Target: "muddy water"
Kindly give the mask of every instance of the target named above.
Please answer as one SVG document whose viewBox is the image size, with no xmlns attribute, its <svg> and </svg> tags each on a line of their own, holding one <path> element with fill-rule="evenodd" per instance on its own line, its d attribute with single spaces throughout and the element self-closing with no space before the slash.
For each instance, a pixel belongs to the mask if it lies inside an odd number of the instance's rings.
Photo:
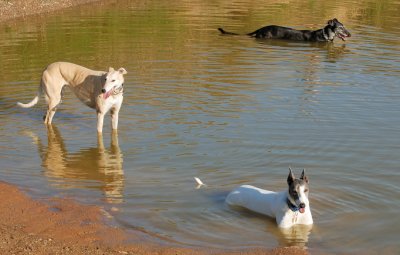
<svg viewBox="0 0 400 255">
<path fill-rule="evenodd" d="M 267 247 L 301 245 L 316 253 L 376 253 L 393 254 L 398 252 L 399 210 L 400 100 L 399 1 L 258 1 L 105 1 L 101 6 L 87 6 L 50 15 L 0 25 L 0 140 L 1 156 L 0 179 L 30 188 L 35 196 L 72 196 L 84 202 L 98 204 L 111 208 L 117 222 L 127 228 L 139 229 L 163 239 L 188 245 L 226 248 Z M 33 109 L 19 109 L 14 106 L 17 101 L 29 101 L 36 92 L 42 70 L 47 64 L 61 60 L 73 62 L 95 69 L 105 70 L 110 66 L 127 68 L 124 102 L 120 115 L 119 135 L 111 135 L 110 124 L 107 118 L 103 139 L 97 139 L 95 114 L 66 90 L 62 104 L 54 119 L 55 125 L 46 129 L 41 120 L 45 106 L 43 100 Z M 311 230 L 299 227 L 287 232 L 280 232 L 273 220 L 244 211 L 233 210 L 222 203 L 227 192 L 238 185 L 246 183 L 273 190 L 284 190 L 289 165 L 298 173 L 305 167 L 310 179 L 310 197 L 315 224 Z M 242 36 L 220 36 L 216 28 L 222 26 L 227 30 L 245 33 L 268 24 L 278 24 L 301 29 L 318 29 L 333 17 L 338 18 L 354 35 L 345 42 L 337 40 L 332 44 L 319 44 L 256 40 Z M 209 186 L 197 191 L 193 176 L 200 176 Z"/>
</svg>

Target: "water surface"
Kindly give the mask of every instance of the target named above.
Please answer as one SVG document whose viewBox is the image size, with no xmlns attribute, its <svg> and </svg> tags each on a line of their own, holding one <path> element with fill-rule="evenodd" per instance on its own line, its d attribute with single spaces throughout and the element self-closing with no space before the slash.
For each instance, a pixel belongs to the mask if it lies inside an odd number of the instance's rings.
<svg viewBox="0 0 400 255">
<path fill-rule="evenodd" d="M 156 1 L 106 1 L 98 7 L 86 6 L 51 15 L 0 25 L 0 138 L 1 158 L 0 179 L 30 188 L 34 196 L 72 196 L 83 202 L 118 209 L 113 215 L 121 226 L 150 233 L 162 239 L 190 246 L 229 248 L 264 247 L 269 248 L 288 245 L 301 245 L 316 253 L 374 253 L 393 254 L 399 252 L 398 237 L 400 226 L 398 219 L 399 204 L 400 106 L 399 1 L 258 1 L 181 1 L 170 2 Z M 18 109 L 14 102 L 31 100 L 36 92 L 41 73 L 47 64 L 60 60 L 74 62 L 97 70 L 124 67 L 128 70 L 118 136 L 110 134 L 110 120 L 106 118 L 103 139 L 98 140 L 96 134 L 96 117 L 94 111 L 80 103 L 68 89 L 51 128 L 43 126 L 44 99 L 33 109 Z M 225 195 L 236 186 L 245 183 L 273 190 L 285 189 L 289 165 L 298 173 L 305 167 L 311 183 L 310 197 L 315 224 L 312 230 L 299 227 L 288 233 L 281 233 L 272 219 L 244 211 L 233 210 L 223 203 Z M 318 29 L 336 16 L 354 35 L 346 42 L 336 40 L 333 44 L 257 40 L 243 36 L 220 36 L 216 28 L 221 26 L 230 31 L 246 33 L 268 24 L 277 24 L 302 29 Z M 198 176 L 209 185 L 197 191 L 193 176 Z"/>
</svg>

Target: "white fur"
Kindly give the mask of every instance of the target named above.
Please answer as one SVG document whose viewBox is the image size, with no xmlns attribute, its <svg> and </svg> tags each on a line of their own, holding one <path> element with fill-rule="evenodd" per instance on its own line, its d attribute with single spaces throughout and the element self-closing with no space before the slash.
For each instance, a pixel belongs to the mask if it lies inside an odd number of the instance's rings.
<svg viewBox="0 0 400 255">
<path fill-rule="evenodd" d="M 229 193 L 226 199 L 226 203 L 232 206 L 238 206 L 243 207 L 255 212 L 275 218 L 277 223 L 280 228 L 289 228 L 297 224 L 309 225 L 313 224 L 313 221 L 308 199 L 304 193 L 304 188 L 300 193 L 300 201 L 306 205 L 304 214 L 298 211 L 294 212 L 287 206 L 286 200 L 288 196 L 288 191 L 277 192 L 269 191 L 248 185 L 244 185 L 235 189 Z"/>
<path fill-rule="evenodd" d="M 34 99 L 30 102 L 26 104 L 25 104 L 18 102 L 17 105 L 23 108 L 29 108 L 37 104 L 39 100 L 40 91 L 39 93 L 38 91 L 38 95 L 34 97 Z"/>
</svg>

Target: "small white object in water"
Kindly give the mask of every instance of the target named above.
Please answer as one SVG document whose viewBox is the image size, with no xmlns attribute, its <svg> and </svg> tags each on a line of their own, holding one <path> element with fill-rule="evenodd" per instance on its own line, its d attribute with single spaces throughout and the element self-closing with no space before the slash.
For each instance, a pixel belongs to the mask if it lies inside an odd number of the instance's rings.
<svg viewBox="0 0 400 255">
<path fill-rule="evenodd" d="M 206 186 L 198 177 L 194 177 L 194 178 L 198 185 L 196 188 L 197 189 L 201 188 L 202 186 Z"/>
</svg>

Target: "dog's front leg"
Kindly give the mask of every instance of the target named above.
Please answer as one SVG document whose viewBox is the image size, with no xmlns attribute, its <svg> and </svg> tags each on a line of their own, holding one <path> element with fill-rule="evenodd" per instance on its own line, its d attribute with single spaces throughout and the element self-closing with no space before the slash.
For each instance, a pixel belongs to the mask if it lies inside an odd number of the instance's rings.
<svg viewBox="0 0 400 255">
<path fill-rule="evenodd" d="M 102 133 L 104 119 L 104 115 L 106 115 L 102 112 L 98 111 L 97 114 L 97 129 L 98 133 Z"/>
<path fill-rule="evenodd" d="M 121 106 L 123 98 L 121 96 L 120 100 L 118 100 L 117 104 L 112 108 L 111 109 L 110 114 L 111 112 L 112 128 L 113 130 L 117 130 L 118 128 L 119 113 Z"/>
<path fill-rule="evenodd" d="M 117 130 L 118 126 L 119 112 L 119 108 L 118 110 L 114 109 L 111 109 L 111 114 L 112 124 L 112 128 L 113 130 Z"/>
</svg>

